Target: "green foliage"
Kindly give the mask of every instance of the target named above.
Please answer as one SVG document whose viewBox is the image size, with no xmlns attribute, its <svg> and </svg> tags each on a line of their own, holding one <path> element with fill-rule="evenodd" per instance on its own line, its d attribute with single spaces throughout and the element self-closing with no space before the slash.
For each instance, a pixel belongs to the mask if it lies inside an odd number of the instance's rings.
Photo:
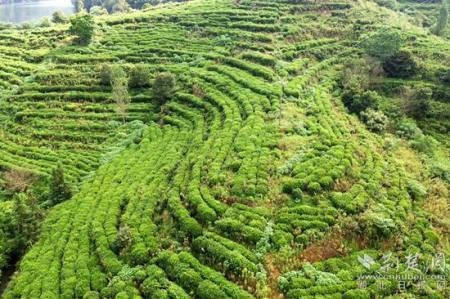
<svg viewBox="0 0 450 299">
<path fill-rule="evenodd" d="M 122 116 L 124 123 L 126 116 L 131 99 L 128 92 L 128 78 L 125 72 L 121 66 L 116 65 L 111 68 L 111 79 L 112 95 L 112 99 L 117 106 L 116 111 Z"/>
<path fill-rule="evenodd" d="M 431 103 L 433 91 L 428 87 L 420 87 L 415 90 L 413 95 L 408 100 L 408 102 L 405 108 L 405 112 L 407 115 L 416 119 L 422 119 L 428 116 L 430 112 L 431 108 Z"/>
<path fill-rule="evenodd" d="M 410 52 L 402 50 L 397 52 L 388 58 L 383 62 L 383 68 L 387 75 L 391 77 L 398 78 L 409 78 L 415 75 L 418 71 L 418 67 L 416 62 L 412 56 Z"/>
<path fill-rule="evenodd" d="M 425 198 L 427 194 L 427 190 L 426 189 L 423 185 L 418 182 L 414 180 L 410 180 L 408 183 L 408 187 L 407 187 L 409 195 L 415 200 L 420 200 Z"/>
<path fill-rule="evenodd" d="M 64 181 L 78 187 L 73 199 L 49 209 L 38 241 L 21 260 L 20 266 L 4 295 L 6 299 L 19 298 L 234 298 L 238 299 L 265 298 L 276 293 L 285 298 L 353 298 L 397 296 L 396 284 L 382 291 L 371 280 L 367 289 L 358 290 L 357 278 L 372 272 L 357 262 L 358 246 L 376 248 L 369 254 L 376 260 L 385 246 L 395 246 L 395 256 L 418 250 L 429 256 L 445 246 L 440 233 L 446 224 L 440 208 L 447 195 L 448 163 L 437 154 L 446 149 L 428 135 L 432 130 L 435 139 L 446 143 L 445 119 L 432 116 L 435 110 L 446 116 L 445 62 L 447 41 L 416 30 L 401 17 L 405 46 L 421 63 L 414 81 L 384 78 L 381 66 L 392 62 L 401 49 L 387 58 L 365 56 L 357 45 L 361 34 L 371 34 L 382 26 L 394 26 L 396 12 L 390 11 L 387 18 L 375 4 L 364 10 L 363 2 L 327 3 L 308 1 L 217 1 L 203 0 L 152 7 L 140 12 L 99 17 L 99 35 L 89 47 L 69 46 L 62 26 L 18 30 L 10 26 L 1 31 L 0 60 L 0 170 L 24 169 L 34 174 L 42 185 L 52 177 L 51 171 L 60 160 L 64 167 Z M 34 186 L 24 189 L 30 199 L 42 193 L 36 201 L 17 206 L 9 192 L 0 192 L 0 268 L 21 253 L 16 245 L 17 214 L 27 224 L 49 191 Z M 342 107 L 341 94 L 349 111 L 357 113 L 372 131 L 384 131 L 387 114 L 397 131 L 409 141 L 371 133 Z M 93 15 L 106 12 L 92 7 L 99 4 L 113 12 L 128 9 L 123 1 L 84 1 Z M 422 98 L 431 106 L 424 119 L 401 110 L 408 99 L 419 101 L 415 111 L 423 110 Z M 432 283 L 427 285 L 426 294 L 408 288 L 406 296 L 442 296 Z M 34 230 L 28 223 L 19 233 L 30 237 Z M 279 290 L 271 290 L 279 270 Z M 26 237 L 19 245 L 25 247 L 35 239 Z M 137 8 L 147 1 L 126 1 Z M 399 155 L 405 147 L 411 162 Z M 402 120 L 403 114 L 419 121 Z M 387 42 L 395 50 L 395 38 Z M 415 86 L 409 94 L 404 85 Z M 378 52 L 383 45 L 370 45 Z M 8 181 L 0 175 L 0 185 Z M 407 151 L 409 144 L 417 153 Z M 424 171 L 416 167 L 419 160 Z"/>
<path fill-rule="evenodd" d="M 198 286 L 196 296 L 197 294 L 198 298 L 204 299 L 215 298 L 224 298 L 227 296 L 226 295 L 218 286 L 211 282 L 207 280 L 203 280 Z"/>
<path fill-rule="evenodd" d="M 10 200 L 0 201 L 0 272 L 10 261 L 11 256 L 21 256 L 37 238 L 39 233 L 40 223 L 43 217 L 43 211 L 38 202 L 32 195 L 23 193 L 16 193 Z"/>
<path fill-rule="evenodd" d="M 94 6 L 90 8 L 89 12 L 91 15 L 98 16 L 107 15 L 108 13 L 108 11 L 104 8 L 100 6 Z"/>
<path fill-rule="evenodd" d="M 111 85 L 112 79 L 112 73 L 113 69 L 110 65 L 106 64 L 104 64 L 99 67 L 99 74 L 100 82 L 104 85 Z"/>
<path fill-rule="evenodd" d="M 363 121 L 366 125 L 369 130 L 379 133 L 381 133 L 385 131 L 387 127 L 388 123 L 388 118 L 383 112 L 374 110 L 370 108 L 366 110 L 361 112 L 361 117 Z"/>
<path fill-rule="evenodd" d="M 350 290 L 345 293 L 343 297 L 343 298 L 348 299 L 368 299 L 372 297 L 370 297 L 370 293 L 368 290 L 360 289 L 353 289 L 355 290 Z"/>
<path fill-rule="evenodd" d="M 381 212 L 375 212 L 369 211 L 362 215 L 360 221 L 360 225 L 363 229 L 367 238 L 373 242 L 386 239 L 392 236 L 397 229 L 397 228 L 394 222 L 390 217 L 385 214 Z"/>
<path fill-rule="evenodd" d="M 400 136 L 401 137 L 408 139 L 413 139 L 423 134 L 422 132 L 414 120 L 406 118 L 403 118 L 397 122 L 396 125 L 396 134 Z"/>
<path fill-rule="evenodd" d="M 122 13 L 127 12 L 131 9 L 129 4 L 124 0 L 106 0 L 105 5 L 111 12 L 116 13 Z"/>
<path fill-rule="evenodd" d="M 145 87 L 149 85 L 150 81 L 150 77 L 151 73 L 149 67 L 143 64 L 138 64 L 133 67 L 130 72 L 129 77 L 129 86 L 135 88 Z"/>
<path fill-rule="evenodd" d="M 65 15 L 62 11 L 57 11 L 53 13 L 52 18 L 52 22 L 57 23 L 67 23 L 68 21 L 67 17 Z"/>
<path fill-rule="evenodd" d="M 362 46 L 365 50 L 368 55 L 375 57 L 381 60 L 381 61 L 385 61 L 390 58 L 397 53 L 400 49 L 403 43 L 402 37 L 398 31 L 388 27 L 384 27 L 377 32 L 369 36 L 363 41 Z"/>
<path fill-rule="evenodd" d="M 439 36 L 442 35 L 447 26 L 448 20 L 449 9 L 448 5 L 447 0 L 443 0 L 442 3 L 441 7 L 439 11 L 439 15 L 435 27 L 431 30 L 434 34 Z"/>
<path fill-rule="evenodd" d="M 77 37 L 78 43 L 82 45 L 86 45 L 90 43 L 93 37 L 94 31 L 94 20 L 92 16 L 88 14 L 78 14 L 70 19 L 70 24 L 69 32 Z"/>
<path fill-rule="evenodd" d="M 349 110 L 351 112 L 355 113 L 359 113 L 368 109 L 372 109 L 376 110 L 379 106 L 380 98 L 376 91 L 365 91 L 361 86 L 360 82 L 356 77 L 346 84 L 346 85 L 342 93 L 342 98 L 345 105 Z"/>
<path fill-rule="evenodd" d="M 72 193 L 71 189 L 69 185 L 65 180 L 64 170 L 62 165 L 60 162 L 57 167 L 53 170 L 50 181 L 50 193 L 49 197 L 50 201 L 53 205 L 60 203 L 71 198 L 72 197 Z"/>
<path fill-rule="evenodd" d="M 154 96 L 157 100 L 159 105 L 161 105 L 172 97 L 174 93 L 176 82 L 176 78 L 174 74 L 166 72 L 157 75 L 153 82 L 153 83 L 152 87 Z"/>
<path fill-rule="evenodd" d="M 398 8 L 398 4 L 396 0 L 375 0 L 375 2 L 381 6 L 383 6 L 393 10 L 397 10 Z"/>
</svg>

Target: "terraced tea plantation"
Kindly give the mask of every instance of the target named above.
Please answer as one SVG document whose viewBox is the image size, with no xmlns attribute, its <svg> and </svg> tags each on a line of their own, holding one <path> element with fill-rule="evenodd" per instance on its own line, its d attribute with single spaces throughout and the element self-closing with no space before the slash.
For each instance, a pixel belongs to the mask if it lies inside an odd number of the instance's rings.
<svg viewBox="0 0 450 299">
<path fill-rule="evenodd" d="M 237 298 L 449 298 L 450 249 L 449 244 L 449 204 L 450 162 L 449 150 L 450 42 L 448 35 L 434 36 L 427 27 L 418 26 L 415 16 L 367 1 L 195 0 L 181 3 L 166 3 L 134 12 L 95 17 L 95 34 L 88 45 L 76 45 L 68 24 L 28 28 L 5 27 L 0 33 L 0 270 L 2 298 Z M 382 34 L 400 38 L 396 52 L 387 58 L 375 55 L 377 45 L 365 46 Z M 114 69 L 130 78 L 124 97 L 117 98 L 117 87 L 105 79 L 105 71 Z M 71 186 L 72 197 L 61 202 L 51 202 L 52 190 L 64 184 Z M 156 87 L 159 79 L 169 74 L 175 83 L 168 96 L 163 97 Z M 144 84 L 131 84 L 134 70 L 145 69 Z M 41 220 L 30 224 L 34 206 L 39 208 Z M 64 170 L 64 182 L 55 180 L 55 168 Z M 27 237 L 32 226 L 36 234 L 17 243 L 18 232 Z M 382 51 L 389 51 L 390 44 L 381 44 Z M 20 180 L 26 180 L 27 186 L 17 186 Z"/>
</svg>

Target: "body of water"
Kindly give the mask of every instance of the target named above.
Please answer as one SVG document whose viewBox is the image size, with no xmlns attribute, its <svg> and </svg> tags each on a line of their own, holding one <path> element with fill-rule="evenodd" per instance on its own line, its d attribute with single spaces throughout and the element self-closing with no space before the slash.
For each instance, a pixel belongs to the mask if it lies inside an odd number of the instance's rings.
<svg viewBox="0 0 450 299">
<path fill-rule="evenodd" d="M 74 9 L 71 0 L 29 0 L 25 1 L 15 2 L 0 4 L 0 22 L 4 22 L 11 23 L 20 24 L 20 23 L 37 21 L 43 17 L 50 17 L 56 11 L 63 11 L 67 15 L 74 14 Z"/>
</svg>

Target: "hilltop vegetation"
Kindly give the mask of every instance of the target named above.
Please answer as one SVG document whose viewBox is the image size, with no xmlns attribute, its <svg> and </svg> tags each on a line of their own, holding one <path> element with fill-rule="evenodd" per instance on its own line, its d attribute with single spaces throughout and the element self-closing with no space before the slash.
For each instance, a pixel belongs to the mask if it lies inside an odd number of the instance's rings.
<svg viewBox="0 0 450 299">
<path fill-rule="evenodd" d="M 441 3 L 431 3 L 436 19 L 432 24 L 401 8 L 409 5 L 421 12 L 423 4 L 391 1 L 355 1 L 195 0 L 181 3 L 167 3 L 128 13 L 94 16 L 82 13 L 69 20 L 42 27 L 21 28 L 7 27 L 0 31 L 0 270 L 15 270 L 3 294 L 3 298 L 442 298 L 450 297 L 447 284 L 449 271 L 449 206 L 450 160 L 449 154 L 450 42 L 447 27 L 435 32 Z"/>
</svg>

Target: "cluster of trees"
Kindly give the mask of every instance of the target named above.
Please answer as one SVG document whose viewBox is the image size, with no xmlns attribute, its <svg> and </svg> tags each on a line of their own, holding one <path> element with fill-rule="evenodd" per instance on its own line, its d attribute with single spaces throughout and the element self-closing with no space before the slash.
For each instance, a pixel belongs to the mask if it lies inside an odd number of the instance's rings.
<svg viewBox="0 0 450 299">
<path fill-rule="evenodd" d="M 365 50 L 366 54 L 375 59 L 380 63 L 384 71 L 389 77 L 402 78 L 407 78 L 411 77 L 417 73 L 418 69 L 417 65 L 410 52 L 402 49 L 404 41 L 400 31 L 389 28 L 383 28 L 369 36 L 362 42 L 362 48 Z"/>
<path fill-rule="evenodd" d="M 397 128 L 402 118 L 407 117 L 417 120 L 421 120 L 433 114 L 432 99 L 437 96 L 427 84 L 417 84 L 401 86 L 399 83 L 387 84 L 382 83 L 385 77 L 397 78 L 392 82 L 402 82 L 398 80 L 410 79 L 420 72 L 418 65 L 410 52 L 402 49 L 404 41 L 399 31 L 392 29 L 383 28 L 363 41 L 362 46 L 366 55 L 358 59 L 352 58 L 352 62 L 346 64 L 340 81 L 342 89 L 342 100 L 350 112 L 357 114 L 370 130 L 381 133 L 391 128 Z M 386 100 L 380 94 L 397 95 L 403 100 L 398 103 L 388 103 L 389 109 L 386 108 Z"/>
<path fill-rule="evenodd" d="M 40 225 L 45 213 L 45 208 L 52 206 L 70 198 L 72 194 L 69 184 L 65 181 L 63 167 L 60 165 L 54 169 L 48 184 L 41 179 L 26 170 L 16 169 L 7 170 L 4 174 L 4 182 L 5 194 L 3 199 L 0 199 L 0 277 L 1 275 L 1 270 L 8 266 L 12 266 L 37 239 L 39 235 Z"/>
<path fill-rule="evenodd" d="M 122 115 L 124 122 L 131 99 L 129 93 L 129 88 L 144 88 L 152 86 L 153 96 L 156 105 L 159 107 L 161 106 L 174 95 L 176 84 L 176 76 L 169 72 L 158 73 L 152 81 L 151 76 L 151 72 L 149 67 L 144 64 L 139 64 L 132 67 L 127 73 L 121 65 L 109 65 L 105 64 L 100 66 L 98 74 L 101 84 L 111 86 L 112 92 L 112 99 L 117 105 L 117 112 Z"/>
</svg>

